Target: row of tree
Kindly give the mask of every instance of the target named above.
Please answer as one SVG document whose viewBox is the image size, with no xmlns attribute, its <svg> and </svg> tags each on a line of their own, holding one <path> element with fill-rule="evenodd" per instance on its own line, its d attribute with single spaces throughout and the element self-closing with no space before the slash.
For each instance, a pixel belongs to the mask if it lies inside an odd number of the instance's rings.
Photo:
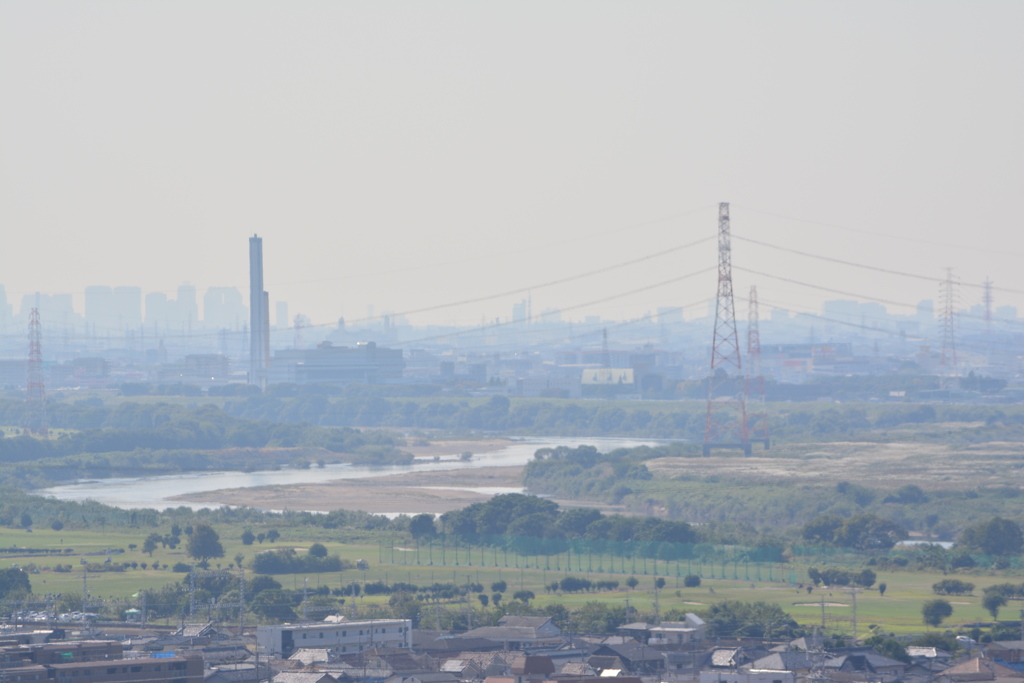
<svg viewBox="0 0 1024 683">
<path fill-rule="evenodd" d="M 618 542 L 639 541 L 655 543 L 692 544 L 702 540 L 696 530 L 687 523 L 663 520 L 651 517 L 643 518 L 618 515 L 606 515 L 595 509 L 578 508 L 560 509 L 557 503 L 547 499 L 521 494 L 501 494 L 483 502 L 443 514 L 440 519 L 440 530 L 431 515 L 418 515 L 410 521 L 410 530 L 414 537 L 421 539 L 433 537 L 442 531 L 464 537 L 473 537 L 483 541 L 488 537 L 501 536 L 560 539 L 573 539 L 577 538 Z"/>
</svg>

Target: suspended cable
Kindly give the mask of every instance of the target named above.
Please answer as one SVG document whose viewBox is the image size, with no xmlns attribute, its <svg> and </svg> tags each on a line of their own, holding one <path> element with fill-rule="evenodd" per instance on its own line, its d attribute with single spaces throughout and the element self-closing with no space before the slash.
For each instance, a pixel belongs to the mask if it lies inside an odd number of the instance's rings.
<svg viewBox="0 0 1024 683">
<path fill-rule="evenodd" d="M 869 265 L 821 255 L 813 254 L 795 249 L 781 246 L 733 234 L 732 238 L 750 243 L 811 258 L 889 274 L 917 279 L 940 284 L 945 282 L 944 278 L 933 277 Z M 991 290 L 1020 294 L 1024 294 L 1024 290 L 991 286 Z M 986 288 L 985 283 L 969 283 L 959 282 L 964 286 L 982 289 Z"/>
<path fill-rule="evenodd" d="M 710 267 L 639 288 L 588 302 L 561 308 L 561 312 L 585 308 L 597 305 L 682 281 L 692 277 L 714 271 L 718 267 Z M 455 331 L 403 342 L 397 342 L 395 346 L 400 346 L 477 333 L 512 325 L 519 324 L 519 321 L 501 321 L 487 325 Z"/>
<path fill-rule="evenodd" d="M 967 250 L 1004 256 L 1009 255 L 1024 258 L 1024 254 L 998 249 L 990 249 L 969 245 L 954 244 L 931 240 L 895 235 L 891 233 L 882 233 L 824 222 L 787 216 L 746 206 L 733 204 L 733 206 L 756 213 L 795 222 L 832 228 L 845 231 L 889 239 L 896 239 L 916 243 L 949 248 L 959 250 Z"/>
<path fill-rule="evenodd" d="M 450 261 L 366 274 L 357 274 L 311 280 L 268 283 L 268 287 L 336 281 L 348 279 L 375 277 L 463 264 L 492 258 L 505 257 L 598 238 L 633 230 L 674 220 L 707 210 L 714 205 L 707 205 L 680 213 L 640 222 L 606 231 L 563 240 L 541 243 L 518 249 L 497 251 L 486 254 L 468 257 Z"/>
</svg>

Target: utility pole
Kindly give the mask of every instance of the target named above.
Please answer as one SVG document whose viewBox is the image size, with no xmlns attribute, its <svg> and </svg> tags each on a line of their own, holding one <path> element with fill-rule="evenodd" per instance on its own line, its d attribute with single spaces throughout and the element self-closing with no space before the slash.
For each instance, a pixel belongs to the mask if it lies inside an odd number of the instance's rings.
<svg viewBox="0 0 1024 683">
<path fill-rule="evenodd" d="M 308 578 L 304 577 L 303 593 L 302 614 L 302 618 L 303 622 L 307 621 L 307 611 L 308 589 Z"/>
<path fill-rule="evenodd" d="M 240 568 L 240 582 L 239 605 L 239 636 L 241 637 L 244 632 L 245 598 L 245 585 L 244 568 Z"/>
<path fill-rule="evenodd" d="M 190 582 L 189 613 L 189 619 L 192 620 L 195 608 L 195 565 L 192 565 L 190 575 Z"/>
<path fill-rule="evenodd" d="M 87 624 L 88 618 L 86 615 L 88 611 L 88 598 L 87 575 L 87 566 L 83 566 L 83 588 L 82 603 L 83 607 L 82 610 L 83 614 L 82 619 L 82 628 L 83 632 L 87 632 Z"/>
</svg>

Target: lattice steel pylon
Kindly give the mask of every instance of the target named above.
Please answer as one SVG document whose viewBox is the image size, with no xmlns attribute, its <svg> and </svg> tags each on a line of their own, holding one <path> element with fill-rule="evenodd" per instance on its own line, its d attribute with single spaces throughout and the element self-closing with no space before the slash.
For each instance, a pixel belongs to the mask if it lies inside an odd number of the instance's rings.
<svg viewBox="0 0 1024 683">
<path fill-rule="evenodd" d="M 41 350 L 41 326 L 38 308 L 33 308 L 30 313 L 29 332 L 29 353 L 27 369 L 26 400 L 26 428 L 33 433 L 43 436 L 48 436 L 48 422 Z"/>
<path fill-rule="evenodd" d="M 708 395 L 705 437 L 703 447 L 704 457 L 709 456 L 712 448 L 741 448 L 747 456 L 751 455 L 744 393 L 740 381 L 742 367 L 736 322 L 731 265 L 731 246 L 729 204 L 724 202 L 719 204 L 718 254 L 718 284 L 710 372 L 708 380 Z M 734 370 L 734 376 L 729 377 L 729 368 Z"/>
<path fill-rule="evenodd" d="M 983 297 L 985 329 L 986 334 L 991 334 L 992 310 L 993 299 L 992 292 L 992 283 L 991 279 L 987 278 L 983 284 Z"/>
<path fill-rule="evenodd" d="M 756 286 L 751 286 L 749 298 L 745 397 L 749 412 L 748 433 L 751 440 L 762 441 L 766 450 L 770 447 L 770 441 L 765 396 L 765 387 L 761 362 L 758 301 Z"/>
<path fill-rule="evenodd" d="M 958 368 L 956 348 L 956 307 L 957 301 L 956 282 L 954 278 L 952 268 L 947 268 L 946 278 L 940 285 L 940 296 L 942 307 L 942 349 L 940 361 L 942 374 L 948 377 L 956 377 L 958 373 Z"/>
</svg>

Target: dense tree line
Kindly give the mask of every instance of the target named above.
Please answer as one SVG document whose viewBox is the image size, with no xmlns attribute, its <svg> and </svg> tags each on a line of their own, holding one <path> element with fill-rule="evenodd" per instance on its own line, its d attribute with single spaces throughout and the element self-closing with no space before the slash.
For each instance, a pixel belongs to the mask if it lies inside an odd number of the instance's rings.
<svg viewBox="0 0 1024 683">
<path fill-rule="evenodd" d="M 208 452 L 222 449 L 240 449 L 302 447 L 364 456 L 371 461 L 389 463 L 410 461 L 412 457 L 397 448 L 398 443 L 392 435 L 377 431 L 366 431 L 349 428 L 326 428 L 298 422 L 286 424 L 235 417 L 212 405 L 189 409 L 178 406 L 127 403 L 112 407 L 90 405 L 82 406 L 55 403 L 51 408 L 51 426 L 78 430 L 53 439 L 37 439 L 26 434 L 0 438 L 0 465 L 44 461 L 50 468 L 83 467 L 100 470 L 123 466 L 134 469 L 148 465 L 164 465 L 171 469 L 203 469 L 223 466 L 231 461 L 228 455 L 222 457 Z M 8 424 L 17 424 L 23 405 L 0 400 L 0 420 L 6 419 Z M 60 460 L 81 454 L 120 454 L 105 460 Z"/>
<path fill-rule="evenodd" d="M 875 550 L 892 548 L 897 542 L 908 538 L 908 531 L 897 523 L 869 513 L 864 513 L 845 519 L 835 515 L 824 515 L 816 518 L 804 526 L 801 536 L 806 540 L 816 543 L 861 550 Z"/>
<path fill-rule="evenodd" d="M 318 556 L 312 553 L 300 554 L 290 548 L 275 550 L 258 553 L 253 559 L 251 564 L 254 571 L 263 574 L 316 573 L 336 572 L 351 568 L 355 565 L 347 561 L 342 561 L 338 555 Z"/>
<path fill-rule="evenodd" d="M 502 494 L 480 503 L 442 515 L 440 521 L 444 532 L 486 543 L 499 536 L 524 537 L 535 539 L 584 539 L 596 541 L 625 542 L 635 541 L 652 543 L 691 544 L 699 542 L 701 538 L 694 528 L 684 522 L 669 521 L 648 517 L 629 517 L 621 515 L 605 515 L 598 510 L 578 508 L 562 510 L 552 501 L 534 496 L 519 494 Z M 557 546 L 557 553 L 564 550 L 561 546 Z M 431 532 L 425 529 L 421 534 Z"/>
</svg>

